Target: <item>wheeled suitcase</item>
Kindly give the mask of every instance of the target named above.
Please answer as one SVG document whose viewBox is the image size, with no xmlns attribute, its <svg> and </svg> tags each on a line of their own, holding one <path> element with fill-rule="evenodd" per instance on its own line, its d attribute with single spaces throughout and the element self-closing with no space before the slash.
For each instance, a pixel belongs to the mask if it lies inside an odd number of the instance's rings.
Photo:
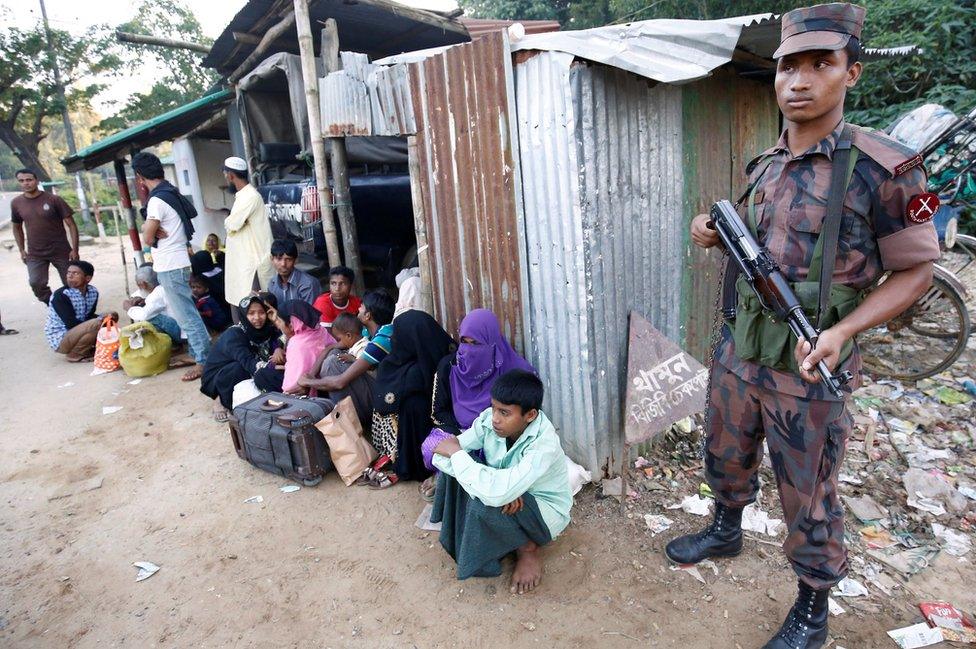
<svg viewBox="0 0 976 649">
<path fill-rule="evenodd" d="M 239 456 L 258 468 L 313 486 L 319 482 L 333 467 L 328 447 L 322 434 L 315 425 L 329 414 L 335 406 L 330 399 L 302 398 L 279 393 L 265 393 L 234 408 L 228 420 L 234 448 Z"/>
</svg>

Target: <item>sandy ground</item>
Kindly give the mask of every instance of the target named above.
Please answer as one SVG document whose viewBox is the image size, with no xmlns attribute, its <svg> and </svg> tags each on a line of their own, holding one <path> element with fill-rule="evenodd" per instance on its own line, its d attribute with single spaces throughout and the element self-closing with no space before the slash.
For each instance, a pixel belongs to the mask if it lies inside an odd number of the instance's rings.
<svg viewBox="0 0 976 649">
<path fill-rule="evenodd" d="M 652 538 L 644 527 L 640 502 L 629 508 L 598 498 L 592 487 L 579 494 L 570 529 L 547 552 L 547 573 L 541 590 L 526 596 L 509 595 L 507 577 L 456 581 L 452 560 L 440 549 L 435 535 L 413 527 L 423 504 L 412 483 L 383 492 L 344 487 L 334 474 L 318 487 L 287 494 L 278 491 L 287 481 L 252 468 L 234 455 L 226 427 L 210 420 L 210 402 L 172 371 L 132 386 L 121 372 L 90 378 L 90 366 L 70 365 L 47 348 L 41 331 L 46 311 L 30 294 L 24 268 L 15 252 L 0 249 L 0 307 L 5 325 L 21 330 L 21 336 L 0 338 L 0 388 L 5 410 L 0 436 L 0 646 L 21 647 L 558 647 L 761 647 L 793 602 L 794 578 L 776 546 L 749 541 L 741 558 L 719 562 L 719 576 L 705 571 L 706 585 L 668 567 L 661 550 L 673 535 L 701 524 L 702 519 L 678 514 L 673 530 Z M 845 603 L 848 613 L 830 620 L 835 645 L 855 649 L 894 646 L 883 631 L 918 621 L 915 605 L 921 598 L 946 598 L 969 610 L 976 609 L 973 568 L 943 555 L 937 565 L 914 579 L 896 598 L 871 597 Z M 94 262 L 103 308 L 120 304 L 123 294 L 118 248 L 90 245 L 82 256 Z M 153 561 L 162 569 L 148 580 L 136 583 L 134 561 Z M 104 406 L 122 406 L 122 411 L 103 416 Z M 263 504 L 244 504 L 245 499 L 261 494 Z"/>
</svg>

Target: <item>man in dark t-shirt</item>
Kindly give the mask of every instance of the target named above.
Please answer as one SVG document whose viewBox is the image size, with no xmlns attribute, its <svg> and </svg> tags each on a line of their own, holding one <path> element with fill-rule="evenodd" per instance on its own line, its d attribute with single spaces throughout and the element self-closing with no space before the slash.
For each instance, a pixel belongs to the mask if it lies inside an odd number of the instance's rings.
<svg viewBox="0 0 976 649">
<path fill-rule="evenodd" d="M 62 283 L 66 285 L 66 275 L 69 262 L 78 260 L 79 233 L 72 216 L 72 210 L 62 198 L 39 189 L 37 175 L 32 169 L 21 169 L 15 174 L 23 194 L 11 200 L 11 219 L 13 233 L 23 261 L 27 267 L 30 286 L 38 300 L 48 304 L 52 293 L 48 285 L 49 265 L 54 265 L 60 276 Z M 65 227 L 71 234 L 71 243 L 67 237 Z"/>
</svg>

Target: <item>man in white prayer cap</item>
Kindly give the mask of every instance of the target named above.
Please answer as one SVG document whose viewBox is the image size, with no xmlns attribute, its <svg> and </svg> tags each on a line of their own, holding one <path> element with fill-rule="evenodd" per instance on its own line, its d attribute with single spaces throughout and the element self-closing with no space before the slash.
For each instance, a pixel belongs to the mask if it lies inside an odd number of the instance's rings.
<svg viewBox="0 0 976 649">
<path fill-rule="evenodd" d="M 272 239 L 271 228 L 263 200 L 258 192 L 248 181 L 247 165 L 244 159 L 237 157 L 229 157 L 224 162 L 223 171 L 231 192 L 235 194 L 234 204 L 224 223 L 226 231 L 225 293 L 227 302 L 235 307 L 254 290 L 266 290 L 275 273 L 270 254 Z M 237 316 L 237 309 L 232 307 L 232 313 Z"/>
</svg>

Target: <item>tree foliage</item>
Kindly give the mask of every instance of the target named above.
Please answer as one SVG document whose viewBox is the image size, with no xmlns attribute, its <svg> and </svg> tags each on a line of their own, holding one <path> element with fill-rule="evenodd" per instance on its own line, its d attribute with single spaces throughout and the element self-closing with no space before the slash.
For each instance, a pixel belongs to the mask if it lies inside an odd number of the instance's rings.
<svg viewBox="0 0 976 649">
<path fill-rule="evenodd" d="M 196 51 L 125 43 L 119 45 L 121 53 L 132 66 L 147 62 L 166 73 L 148 91 L 136 93 L 127 99 L 116 114 L 102 121 L 98 129 L 104 133 L 109 133 L 148 119 L 201 97 L 217 80 L 217 75 L 201 65 L 202 55 Z M 118 26 L 119 31 L 165 37 L 209 45 L 213 41 L 204 35 L 201 25 L 192 11 L 182 0 L 157 0 L 150 3 L 140 3 L 138 12 L 131 20 Z"/>
<path fill-rule="evenodd" d="M 863 32 L 863 44 L 868 47 L 893 47 L 913 44 L 922 47 L 923 53 L 869 62 L 859 83 L 849 94 L 847 103 L 848 117 L 852 122 L 877 128 L 887 127 L 899 116 L 924 103 L 941 103 L 958 114 L 968 112 L 976 103 L 976 0 L 931 0 L 921 3 L 916 0 L 877 0 L 867 4 L 868 11 Z M 468 3 L 462 0 L 462 5 L 477 17 L 512 19 L 558 19 L 565 29 L 580 29 L 607 24 L 666 18 L 697 19 L 702 20 L 763 13 L 781 14 L 794 8 L 816 4 L 809 0 L 577 0 L 472 0 Z"/>
<path fill-rule="evenodd" d="M 93 76 L 118 70 L 120 61 L 112 52 L 102 27 L 95 26 L 77 38 L 63 30 L 51 29 L 53 48 L 49 48 L 43 25 L 38 24 L 34 29 L 24 30 L 15 27 L 0 32 L 0 139 L 17 157 L 22 165 L 35 168 L 42 180 L 49 180 L 51 175 L 39 159 L 39 144 L 48 136 L 51 120 L 60 117 L 65 101 L 70 109 L 86 106 L 104 86 L 90 80 Z M 64 103 L 59 98 L 53 72 L 55 61 L 60 69 L 62 84 L 67 88 Z"/>
</svg>

